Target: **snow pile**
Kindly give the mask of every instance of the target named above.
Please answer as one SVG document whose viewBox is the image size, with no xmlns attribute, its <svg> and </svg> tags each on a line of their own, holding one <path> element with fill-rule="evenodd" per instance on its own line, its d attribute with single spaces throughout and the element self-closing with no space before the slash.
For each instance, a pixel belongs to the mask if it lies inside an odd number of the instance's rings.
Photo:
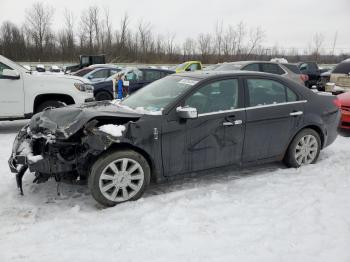
<svg viewBox="0 0 350 262">
<path fill-rule="evenodd" d="M 170 183 L 151 186 L 141 200 L 129 202 L 104 210 L 94 202 L 86 186 L 69 185 L 61 183 L 60 188 L 61 195 L 57 197 L 55 180 L 42 184 L 32 184 L 34 175 L 27 173 L 24 177 L 24 197 L 19 196 L 16 186 L 15 177 L 8 169 L 7 160 L 11 151 L 11 144 L 20 125 L 16 122 L 0 122 L 0 261 L 52 262 L 69 261 L 85 262 L 108 261 L 115 257 L 119 261 L 206 261 L 293 262 L 297 261 L 318 262 L 332 261 L 339 262 L 350 262 L 350 171 L 350 137 L 339 137 L 334 144 L 322 151 L 318 163 L 298 169 L 287 169 L 281 164 L 270 164 L 237 171 L 230 169 L 218 171 L 206 177 L 185 179 Z"/>
<path fill-rule="evenodd" d="M 125 131 L 125 126 L 123 125 L 118 125 L 108 124 L 99 127 L 99 130 L 111 135 L 115 137 L 120 137 L 122 136 L 122 132 Z"/>
</svg>

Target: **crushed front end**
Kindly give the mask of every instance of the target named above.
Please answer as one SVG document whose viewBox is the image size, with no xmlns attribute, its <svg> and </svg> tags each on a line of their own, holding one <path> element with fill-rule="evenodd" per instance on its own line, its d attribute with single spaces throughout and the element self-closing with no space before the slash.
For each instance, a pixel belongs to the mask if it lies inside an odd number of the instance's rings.
<svg viewBox="0 0 350 262">
<path fill-rule="evenodd" d="M 107 113 L 99 114 L 95 110 L 90 112 L 80 108 L 68 108 L 64 109 L 48 110 L 34 116 L 28 124 L 22 128 L 15 139 L 11 155 L 9 161 L 9 166 L 11 171 L 16 174 L 17 185 L 23 195 L 22 184 L 22 177 L 28 168 L 35 176 L 34 183 L 40 183 L 45 182 L 50 178 L 55 178 L 56 181 L 68 181 L 74 183 L 84 183 L 88 175 L 90 166 L 101 153 L 107 149 L 114 143 L 118 142 L 126 138 L 122 137 L 116 138 L 100 131 L 98 127 L 107 121 L 116 124 L 124 125 L 128 129 L 132 120 L 139 118 L 139 116 L 134 116 L 123 113 L 118 115 Z M 98 115 L 103 115 L 102 120 L 96 120 Z"/>
</svg>

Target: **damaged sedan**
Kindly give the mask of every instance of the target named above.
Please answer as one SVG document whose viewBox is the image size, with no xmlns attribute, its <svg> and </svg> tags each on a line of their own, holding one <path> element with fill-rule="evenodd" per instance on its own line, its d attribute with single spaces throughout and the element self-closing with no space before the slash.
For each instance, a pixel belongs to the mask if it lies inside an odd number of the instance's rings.
<svg viewBox="0 0 350 262">
<path fill-rule="evenodd" d="M 48 109 L 33 116 L 30 122 L 18 134 L 15 140 L 9 163 L 12 172 L 16 173 L 17 184 L 22 193 L 22 178 L 28 169 L 35 174 L 34 182 L 41 183 L 53 178 L 59 181 L 87 182 L 90 192 L 97 202 L 106 206 L 112 206 L 119 203 L 140 198 L 151 181 L 160 182 L 189 174 L 199 174 L 206 170 L 227 166 L 241 166 L 277 161 L 283 161 L 288 167 L 299 167 L 303 165 L 315 163 L 321 150 L 333 142 L 336 138 L 340 115 L 337 105 L 336 97 L 319 95 L 288 79 L 275 75 L 256 72 L 206 72 L 186 73 L 168 76 L 149 85 L 120 102 L 96 102 L 56 109 Z"/>
</svg>

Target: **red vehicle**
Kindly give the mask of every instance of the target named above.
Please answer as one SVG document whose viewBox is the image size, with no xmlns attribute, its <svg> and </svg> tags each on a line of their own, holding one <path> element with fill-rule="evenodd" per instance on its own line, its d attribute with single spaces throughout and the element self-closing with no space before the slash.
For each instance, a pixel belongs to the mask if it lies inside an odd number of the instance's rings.
<svg viewBox="0 0 350 262">
<path fill-rule="evenodd" d="M 346 92 L 337 96 L 338 98 L 338 100 L 334 100 L 339 104 L 337 105 L 341 110 L 341 117 L 340 128 L 346 129 L 350 129 L 350 92 Z"/>
</svg>

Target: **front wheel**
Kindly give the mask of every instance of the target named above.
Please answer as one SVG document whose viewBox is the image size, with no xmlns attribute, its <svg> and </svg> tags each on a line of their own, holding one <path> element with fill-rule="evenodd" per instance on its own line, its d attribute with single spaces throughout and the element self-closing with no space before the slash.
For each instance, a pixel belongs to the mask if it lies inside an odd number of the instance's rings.
<svg viewBox="0 0 350 262">
<path fill-rule="evenodd" d="M 50 109 L 62 107 L 66 106 L 66 104 L 60 101 L 53 100 L 49 100 L 42 103 L 37 106 L 35 112 L 37 113 L 45 110 L 50 108 Z"/>
<path fill-rule="evenodd" d="M 284 159 L 284 163 L 289 167 L 293 167 L 297 168 L 303 165 L 312 164 L 316 162 L 318 158 L 320 152 L 321 146 L 321 142 L 320 137 L 318 133 L 312 129 L 304 129 L 295 136 L 288 149 Z"/>
<path fill-rule="evenodd" d="M 136 200 L 140 198 L 150 182 L 150 168 L 148 163 L 144 157 L 135 151 L 129 150 L 108 152 L 103 155 L 93 164 L 88 181 L 89 188 L 94 199 L 99 203 L 105 206 L 113 206 L 117 204 L 131 200 Z"/>
</svg>

